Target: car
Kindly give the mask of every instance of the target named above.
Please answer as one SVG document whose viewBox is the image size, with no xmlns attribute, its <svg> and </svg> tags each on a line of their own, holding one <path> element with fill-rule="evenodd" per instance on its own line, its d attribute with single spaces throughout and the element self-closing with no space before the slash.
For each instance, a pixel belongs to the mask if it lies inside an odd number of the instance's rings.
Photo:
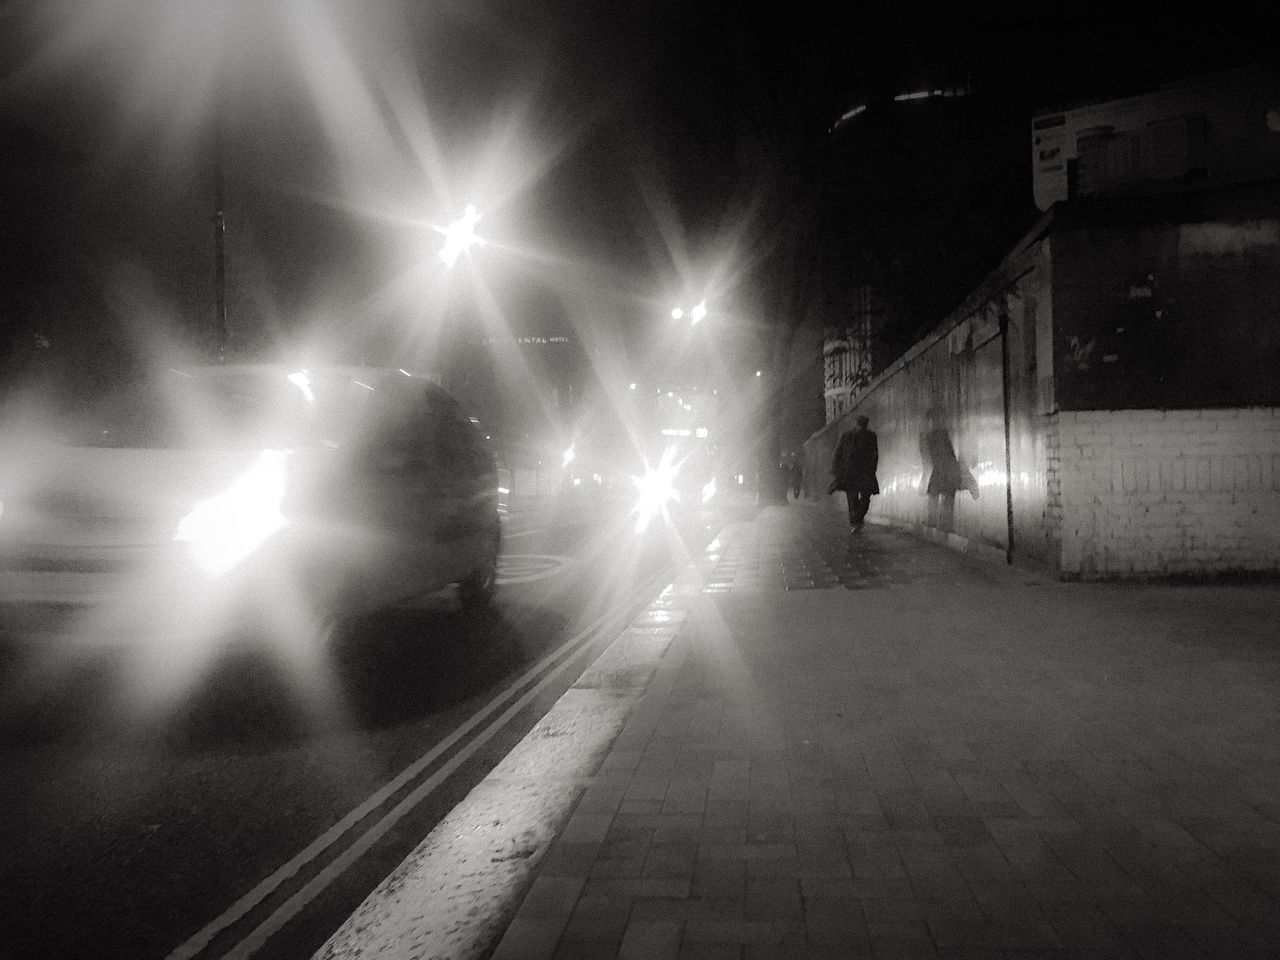
<svg viewBox="0 0 1280 960">
<path fill-rule="evenodd" d="M 9 429 L 2 441 L 9 451 L 0 472 L 0 605 L 55 604 L 96 609 L 99 623 L 131 630 L 206 631 L 293 617 L 327 622 L 372 611 L 455 584 L 463 608 L 480 608 L 494 597 L 501 535 L 497 465 L 480 428 L 440 386 L 402 370 L 340 367 L 296 369 L 272 364 L 170 366 L 118 384 L 94 399 L 45 418 L 42 428 Z"/>
<path fill-rule="evenodd" d="M 679 466 L 675 479 L 675 485 L 678 495 L 678 501 L 685 509 L 696 510 L 704 508 L 715 499 L 718 491 L 715 467 L 711 453 L 704 442 L 696 441 L 677 448 L 677 462 Z"/>
</svg>

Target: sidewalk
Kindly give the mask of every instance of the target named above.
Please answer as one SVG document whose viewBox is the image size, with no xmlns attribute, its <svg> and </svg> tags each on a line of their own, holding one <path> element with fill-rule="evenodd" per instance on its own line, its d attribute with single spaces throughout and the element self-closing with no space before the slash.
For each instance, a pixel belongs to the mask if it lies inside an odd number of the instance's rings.
<svg viewBox="0 0 1280 960">
<path fill-rule="evenodd" d="M 1003 957 L 1280 956 L 1280 591 L 1272 587 L 1183 587 L 1062 584 L 964 557 L 881 526 L 853 540 L 817 509 L 792 505 L 725 532 L 722 554 L 709 556 L 700 597 L 566 825 L 541 861 L 537 876 L 494 955 L 495 960 L 595 958 Z"/>
</svg>

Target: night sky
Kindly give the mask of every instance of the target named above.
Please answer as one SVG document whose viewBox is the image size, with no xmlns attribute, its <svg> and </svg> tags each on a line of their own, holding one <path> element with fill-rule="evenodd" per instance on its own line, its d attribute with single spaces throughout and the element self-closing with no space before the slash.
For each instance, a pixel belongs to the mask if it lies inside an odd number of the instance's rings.
<svg viewBox="0 0 1280 960">
<path fill-rule="evenodd" d="M 406 239 L 465 203 L 470 184 L 506 193 L 483 225 L 493 236 L 534 255 L 490 275 L 497 298 L 519 298 L 533 286 L 602 304 L 623 323 L 638 323 L 653 304 L 719 259 L 724 298 L 764 322 L 839 309 L 841 283 L 861 262 L 847 252 L 872 231 L 852 226 L 846 185 L 871 168 L 888 196 L 926 198 L 906 212 L 906 200 L 879 211 L 896 233 L 885 258 L 914 263 L 913 245 L 937 241 L 940 216 L 976 223 L 974 237 L 947 234 L 970 252 L 922 301 L 904 305 L 903 338 L 944 309 L 1033 221 L 1025 131 L 1032 110 L 1145 89 L 1157 82 L 1268 58 L 1275 35 L 1266 3 L 1202 9 L 1194 15 L 1130 6 L 937 5 L 892 2 L 730 9 L 718 4 L 561 2 L 362 3 L 320 0 L 290 6 L 227 1 L 232 27 L 223 34 L 196 20 L 208 6 L 195 0 L 10 0 L 0 4 L 0 128 L 6 143 L 2 172 L 5 340 L 10 361 L 26 356 L 36 331 L 64 346 L 109 336 L 113 318 L 149 310 L 185 332 L 200 331 L 212 312 L 211 159 L 215 115 L 223 121 L 233 322 L 243 345 L 259 345 L 326 312 L 353 322 L 398 309 L 385 293 L 423 248 Z M 901 91 L 953 86 L 969 89 L 974 105 L 961 123 L 903 116 L 832 135 L 830 127 L 849 106 L 886 100 Z M 870 140 L 878 128 L 908 142 L 907 152 L 956 156 L 919 184 L 921 165 Z M 967 166 L 993 171 L 985 181 L 962 175 Z M 423 160 L 425 129 L 439 166 Z M 568 264 L 559 281 L 547 263 Z"/>
</svg>

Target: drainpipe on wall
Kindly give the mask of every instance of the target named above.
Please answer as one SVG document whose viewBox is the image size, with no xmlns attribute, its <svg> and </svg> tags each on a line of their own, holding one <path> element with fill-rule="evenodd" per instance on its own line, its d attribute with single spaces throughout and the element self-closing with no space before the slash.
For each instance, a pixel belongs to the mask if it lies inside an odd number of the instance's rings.
<svg viewBox="0 0 1280 960">
<path fill-rule="evenodd" d="M 1009 317 L 1007 312 L 1002 306 L 998 315 L 1001 344 L 1002 379 L 1002 395 L 1004 430 L 1004 451 L 1006 482 L 1006 512 L 1007 528 L 1005 558 L 1007 564 L 1013 564 L 1014 548 L 1014 521 L 1012 487 L 1011 441 L 1011 401 L 1009 332 Z"/>
</svg>

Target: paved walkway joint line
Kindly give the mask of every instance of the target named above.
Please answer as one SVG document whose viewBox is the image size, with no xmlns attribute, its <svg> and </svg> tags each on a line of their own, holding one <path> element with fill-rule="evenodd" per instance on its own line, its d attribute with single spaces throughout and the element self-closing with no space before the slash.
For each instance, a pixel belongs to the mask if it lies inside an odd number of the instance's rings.
<svg viewBox="0 0 1280 960">
<path fill-rule="evenodd" d="M 509 849 L 537 849 L 512 870 L 523 886 L 504 901 L 459 901 L 494 918 L 478 948 L 498 960 L 787 958 L 1280 957 L 1280 591 L 1274 586 L 1069 585 L 966 557 L 893 529 L 875 526 L 852 538 L 820 510 L 792 504 L 727 528 L 702 559 L 590 669 L 566 699 L 596 731 L 572 750 L 515 758 L 495 771 L 497 787 L 533 798 Z M 449 866 L 422 862 L 388 879 L 406 914 L 452 895 Z M 474 823 L 508 814 L 485 788 L 473 809 L 450 818 L 425 845 L 438 850 L 461 844 Z M 521 779 L 534 759 L 563 768 L 569 805 L 548 811 Z M 620 712 L 598 715 L 608 696 L 632 698 Z M 468 865 L 492 856 L 492 847 L 477 841 Z"/>
</svg>

